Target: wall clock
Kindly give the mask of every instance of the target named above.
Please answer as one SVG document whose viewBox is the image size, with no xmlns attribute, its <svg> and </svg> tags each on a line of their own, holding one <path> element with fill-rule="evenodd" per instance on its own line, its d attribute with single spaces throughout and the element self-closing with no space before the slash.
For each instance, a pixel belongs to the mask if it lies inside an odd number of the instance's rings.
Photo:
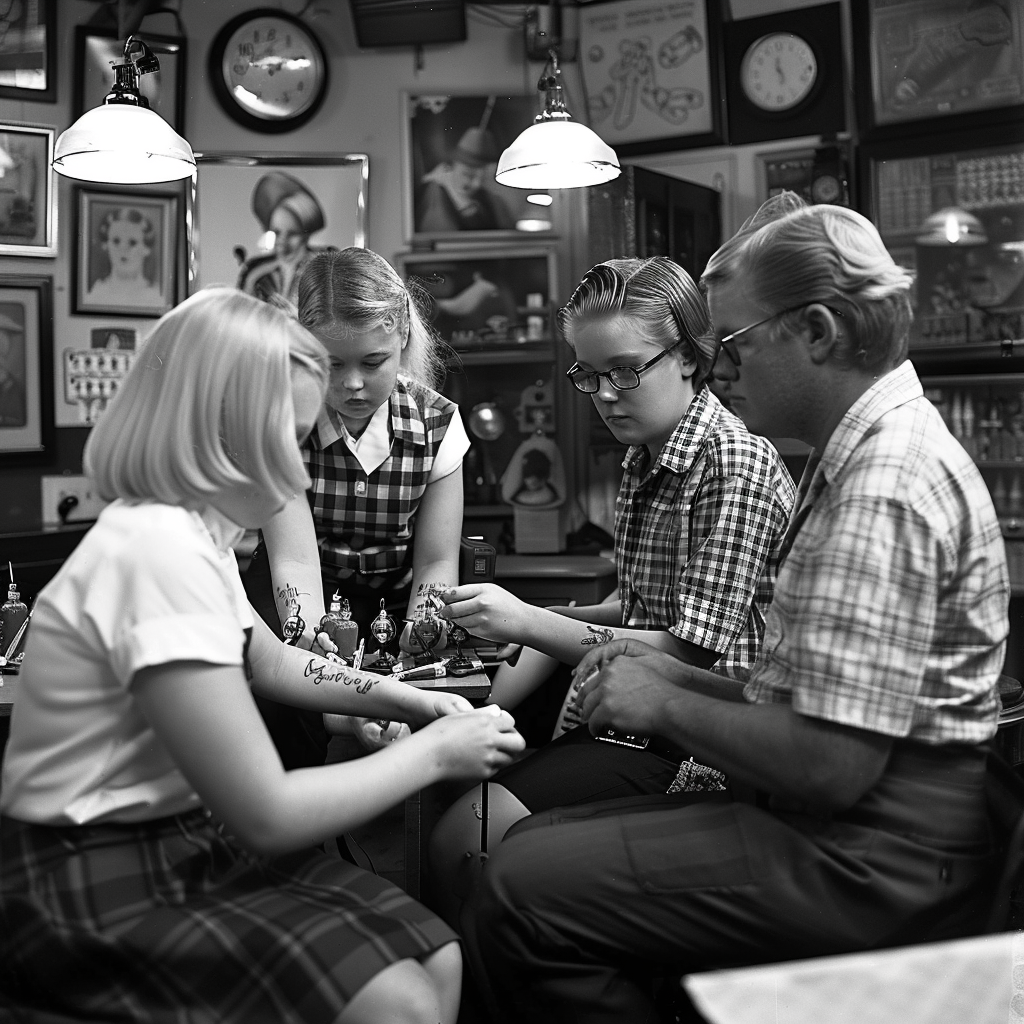
<svg viewBox="0 0 1024 1024">
<path fill-rule="evenodd" d="M 214 92 L 221 106 L 235 121 L 253 130 L 269 133 L 290 131 L 309 121 L 319 108 L 326 94 L 328 74 L 324 50 L 311 29 L 295 16 L 278 9 L 260 8 L 244 12 L 227 22 L 216 35 L 209 51 L 208 68 Z"/>
<path fill-rule="evenodd" d="M 725 23 L 723 27 L 729 142 L 739 144 L 805 135 L 833 134 L 845 128 L 844 93 L 840 3 L 830 3 Z"/>
</svg>

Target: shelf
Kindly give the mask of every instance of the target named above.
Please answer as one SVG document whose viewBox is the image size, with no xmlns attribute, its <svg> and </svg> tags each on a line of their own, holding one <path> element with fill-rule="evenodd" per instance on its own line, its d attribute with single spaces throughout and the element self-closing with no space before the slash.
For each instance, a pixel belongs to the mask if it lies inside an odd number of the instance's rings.
<svg viewBox="0 0 1024 1024">
<path fill-rule="evenodd" d="M 979 469 L 1004 470 L 1024 470 L 1024 459 L 1020 460 L 988 460 L 974 459 L 975 464 Z"/>
<path fill-rule="evenodd" d="M 932 367 L 939 368 L 940 372 L 953 373 L 969 372 L 964 367 L 981 363 L 1001 363 L 1001 372 L 1024 372 L 1024 339 L 999 342 L 988 342 L 966 343 L 962 345 L 948 345 L 912 347 L 907 356 L 914 365 L 922 379 L 933 375 Z"/>
<path fill-rule="evenodd" d="M 511 517 L 513 513 L 513 507 L 507 504 L 479 505 L 466 504 L 464 508 L 464 518 L 502 518 Z"/>
<path fill-rule="evenodd" d="M 552 362 L 556 359 L 553 345 L 549 341 L 536 345 L 526 344 L 513 349 L 467 350 L 455 349 L 463 366 L 482 365 L 494 365 L 518 363 Z"/>
</svg>

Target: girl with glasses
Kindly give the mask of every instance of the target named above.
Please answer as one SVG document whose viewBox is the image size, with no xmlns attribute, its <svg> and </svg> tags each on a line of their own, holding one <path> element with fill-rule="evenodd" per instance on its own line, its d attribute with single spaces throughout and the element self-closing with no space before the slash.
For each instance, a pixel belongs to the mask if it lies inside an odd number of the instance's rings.
<svg viewBox="0 0 1024 1024">
<path fill-rule="evenodd" d="M 688 273 L 666 257 L 612 260 L 588 271 L 559 316 L 559 324 L 577 359 L 567 373 L 577 390 L 590 397 L 615 439 L 628 447 L 616 510 L 615 539 L 618 591 L 614 600 L 596 606 L 548 609 L 532 607 L 491 583 L 460 586 L 448 595 L 446 615 L 478 636 L 525 645 L 517 665 L 498 669 L 490 700 L 505 708 L 514 707 L 559 665 L 574 666 L 593 646 L 616 638 L 637 637 L 686 661 L 733 678 L 742 675 L 758 654 L 778 567 L 780 549 L 794 498 L 794 485 L 773 445 L 751 434 L 710 392 L 707 385 L 718 348 L 706 302 Z M 490 788 L 490 840 L 496 844 L 516 819 L 551 807 L 621 796 L 722 786 L 721 777 L 655 737 L 600 742 L 584 727 L 567 729 L 532 755 L 498 775 Z M 465 856 L 473 845 L 476 791 L 451 807 L 431 839 L 438 886 L 465 889 L 459 875 L 477 859 Z M 454 896 L 446 909 L 456 921 L 459 902 Z"/>
</svg>

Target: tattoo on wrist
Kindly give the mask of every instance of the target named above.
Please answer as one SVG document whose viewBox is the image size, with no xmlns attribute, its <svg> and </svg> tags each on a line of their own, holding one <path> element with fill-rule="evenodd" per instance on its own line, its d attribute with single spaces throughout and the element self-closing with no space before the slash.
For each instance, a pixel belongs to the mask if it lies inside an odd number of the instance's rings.
<svg viewBox="0 0 1024 1024">
<path fill-rule="evenodd" d="M 601 627 L 596 628 L 587 624 L 587 628 L 591 635 L 583 638 L 580 644 L 585 646 L 606 644 L 611 642 L 614 638 L 614 631 L 608 628 Z"/>
<path fill-rule="evenodd" d="M 363 675 L 344 668 L 337 669 L 332 667 L 329 669 L 320 659 L 310 659 L 304 670 L 304 676 L 312 679 L 315 686 L 322 683 L 339 682 L 343 685 L 352 687 L 360 694 L 367 694 L 379 680 L 375 677 Z"/>
<path fill-rule="evenodd" d="M 300 603 L 299 599 L 303 596 L 309 596 L 304 592 L 300 592 L 297 588 L 289 584 L 282 587 L 277 588 L 277 600 L 289 606 L 296 606 Z"/>
</svg>

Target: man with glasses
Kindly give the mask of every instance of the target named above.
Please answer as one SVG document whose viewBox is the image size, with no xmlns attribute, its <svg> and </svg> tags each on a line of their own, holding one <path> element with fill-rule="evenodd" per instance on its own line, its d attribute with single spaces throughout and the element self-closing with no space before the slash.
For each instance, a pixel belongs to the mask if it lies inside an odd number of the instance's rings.
<svg viewBox="0 0 1024 1024">
<path fill-rule="evenodd" d="M 1002 538 L 986 485 L 924 395 L 907 353 L 910 275 L 892 261 L 871 222 L 844 207 L 806 206 L 788 193 L 763 207 L 747 227 L 713 256 L 702 279 L 725 354 L 715 371 L 728 380 L 732 406 L 753 432 L 802 439 L 815 449 L 800 487 L 762 649 L 745 684 L 713 676 L 633 640 L 600 647 L 580 661 L 582 712 L 591 730 L 660 731 L 730 777 L 730 794 L 649 798 L 556 810 L 518 823 L 491 854 L 475 906 L 479 952 L 508 1019 L 587 1022 L 653 1020 L 652 976 L 957 937 L 984 923 L 996 864 L 984 794 L 985 744 L 996 732 L 999 705 L 996 682 L 1004 659 L 1009 591 Z"/>
</svg>

